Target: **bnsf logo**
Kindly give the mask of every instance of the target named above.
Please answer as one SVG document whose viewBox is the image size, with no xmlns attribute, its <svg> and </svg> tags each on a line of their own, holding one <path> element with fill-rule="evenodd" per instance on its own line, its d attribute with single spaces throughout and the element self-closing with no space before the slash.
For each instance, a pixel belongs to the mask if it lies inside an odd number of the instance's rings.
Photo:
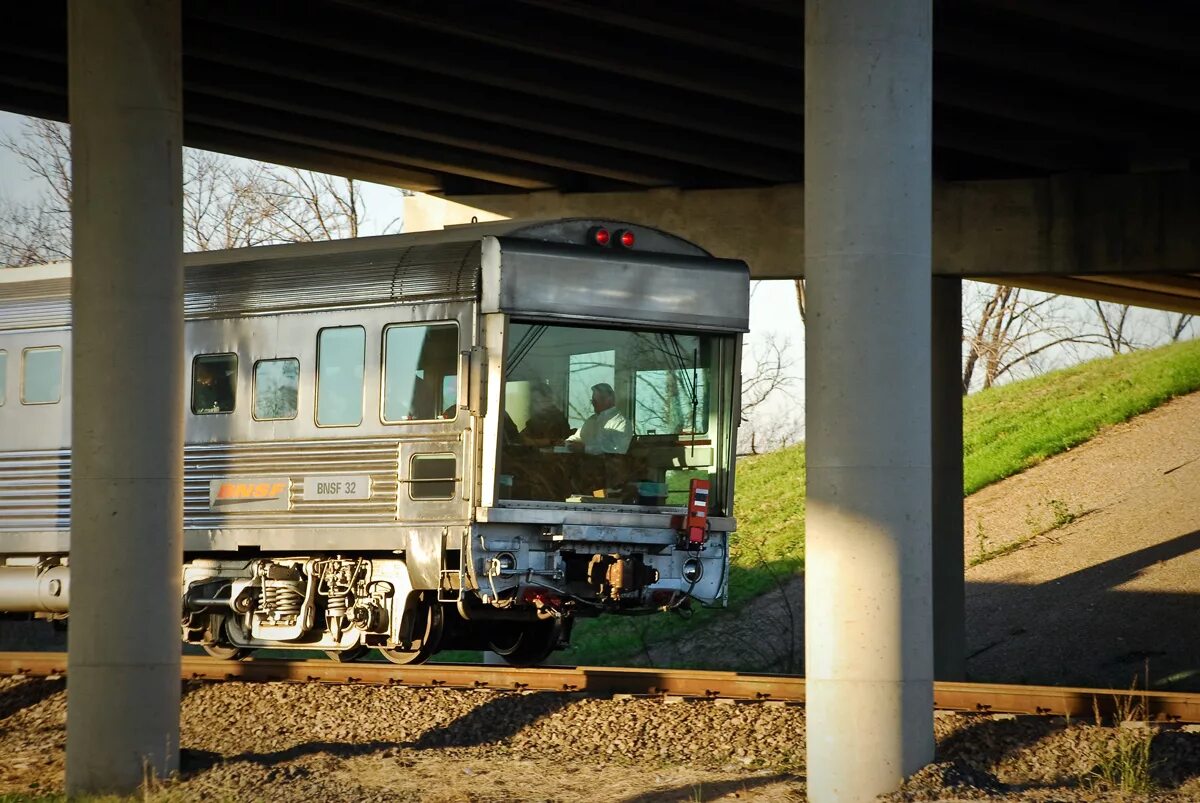
<svg viewBox="0 0 1200 803">
<path fill-rule="evenodd" d="M 280 497 L 286 488 L 286 483 L 281 482 L 269 483 L 237 483 L 227 482 L 220 485 L 216 496 L 216 500 L 243 499 L 252 499 L 275 498 Z"/>
</svg>

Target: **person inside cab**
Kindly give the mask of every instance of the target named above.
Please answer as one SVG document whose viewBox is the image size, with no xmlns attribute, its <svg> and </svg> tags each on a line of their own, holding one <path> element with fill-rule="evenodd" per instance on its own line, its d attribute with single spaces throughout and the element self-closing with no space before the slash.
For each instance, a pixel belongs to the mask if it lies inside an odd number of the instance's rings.
<svg viewBox="0 0 1200 803">
<path fill-rule="evenodd" d="M 571 435 L 573 431 L 565 414 L 554 402 L 552 391 L 544 382 L 531 383 L 530 414 L 524 429 L 520 433 L 523 443 L 533 446 L 551 446 L 561 443 Z"/>
<path fill-rule="evenodd" d="M 585 420 L 580 428 L 564 441 L 572 451 L 580 451 L 592 455 L 617 454 L 626 454 L 631 444 L 633 433 L 631 424 L 616 406 L 616 393 L 609 383 L 600 383 L 592 386 L 592 405 L 595 413 Z"/>
</svg>

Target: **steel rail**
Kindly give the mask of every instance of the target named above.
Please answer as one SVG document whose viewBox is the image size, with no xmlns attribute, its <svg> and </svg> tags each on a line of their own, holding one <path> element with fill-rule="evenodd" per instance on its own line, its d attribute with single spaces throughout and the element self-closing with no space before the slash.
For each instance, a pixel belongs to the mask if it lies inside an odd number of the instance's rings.
<svg viewBox="0 0 1200 803">
<path fill-rule="evenodd" d="M 324 660 L 291 661 L 264 659 L 229 661 L 197 656 L 183 656 L 181 676 L 185 681 L 298 682 L 384 685 L 577 693 L 598 696 L 623 695 L 804 703 L 805 679 L 796 676 L 747 674 L 724 671 L 596 667 L 542 667 L 522 669 L 492 665 L 429 663 L 410 667 L 377 662 L 345 664 Z M 1090 719 L 1096 716 L 1185 723 L 1200 723 L 1200 694 L 1193 693 L 947 682 L 934 683 L 934 709 L 978 713 L 1053 716 Z M 0 654 L 0 676 L 58 677 L 67 675 L 67 657 L 64 653 L 14 652 Z"/>
</svg>

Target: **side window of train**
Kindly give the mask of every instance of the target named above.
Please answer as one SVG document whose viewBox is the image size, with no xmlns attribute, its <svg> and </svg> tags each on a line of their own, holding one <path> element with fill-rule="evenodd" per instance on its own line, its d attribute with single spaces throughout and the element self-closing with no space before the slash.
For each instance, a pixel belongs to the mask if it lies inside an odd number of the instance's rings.
<svg viewBox="0 0 1200 803">
<path fill-rule="evenodd" d="M 21 383 L 21 402 L 26 405 L 55 404 L 61 400 L 63 372 L 62 347 L 32 347 L 24 350 Z"/>
<path fill-rule="evenodd" d="M 0 406 L 3 406 L 6 402 L 7 351 L 0 350 Z"/>
<path fill-rule="evenodd" d="M 255 420 L 264 421 L 293 419 L 297 416 L 299 380 L 299 360 L 294 358 L 260 360 L 254 366 L 254 399 L 253 416 Z"/>
<path fill-rule="evenodd" d="M 457 410 L 458 329 L 456 323 L 439 323 L 435 324 L 391 325 L 384 329 L 383 402 L 382 417 L 385 423 L 456 418 Z"/>
<path fill-rule="evenodd" d="M 224 414 L 233 412 L 236 405 L 237 373 L 238 361 L 236 353 L 198 355 L 193 362 L 191 406 L 192 413 L 197 415 Z"/>
<path fill-rule="evenodd" d="M 318 426 L 357 426 L 362 422 L 365 358 L 365 331 L 363 327 L 351 326 L 321 329 L 318 336 L 316 422 Z"/>
<path fill-rule="evenodd" d="M 412 457 L 410 465 L 410 497 L 415 500 L 446 500 L 454 497 L 456 477 L 456 460 L 454 454 L 417 454 Z"/>
</svg>

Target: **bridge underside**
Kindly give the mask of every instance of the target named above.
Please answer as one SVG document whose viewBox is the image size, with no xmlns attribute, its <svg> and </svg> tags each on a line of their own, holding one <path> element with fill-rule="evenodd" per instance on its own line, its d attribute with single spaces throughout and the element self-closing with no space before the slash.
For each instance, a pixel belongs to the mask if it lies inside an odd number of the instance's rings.
<svg viewBox="0 0 1200 803">
<path fill-rule="evenodd" d="M 1195 312 L 1200 298 L 1200 195 L 1195 174 L 1200 150 L 1200 32 L 1187 0 L 1162 0 L 1149 11 L 1114 0 L 1069 4 L 1029 0 L 515 0 L 507 4 L 302 0 L 284 5 L 218 0 L 110 0 L 98 3 L 51 1 L 12 5 L 0 30 L 0 108 L 74 124 L 76 310 L 74 374 L 79 394 L 91 398 L 137 397 L 138 405 L 75 405 L 73 432 L 75 472 L 94 481 L 90 497 L 73 490 L 72 505 L 96 549 L 72 554 L 74 582 L 90 603 L 70 634 L 73 693 L 68 740 L 68 792 L 133 791 L 148 765 L 170 772 L 178 760 L 178 585 L 182 504 L 181 367 L 176 359 L 181 328 L 180 143 L 443 194 L 507 215 L 604 214 L 654 223 L 751 263 L 759 276 L 809 278 L 807 583 L 809 795 L 815 800 L 871 800 L 933 757 L 932 675 L 953 678 L 962 666 L 962 504 L 959 277 L 984 278 Z M 128 645 L 104 635 L 131 605 L 159 613 Z M 131 598 L 110 576 L 146 592 Z M 136 443 L 127 453 L 103 445 Z"/>
<path fill-rule="evenodd" d="M 274 5 L 223 0 L 182 0 L 182 59 L 186 144 L 452 195 L 509 194 L 551 189 L 566 193 L 677 187 L 686 189 L 760 187 L 799 182 L 803 176 L 804 5 L 790 0 L 666 0 L 518 0 L 500 5 L 454 0 L 432 4 L 360 0 L 297 0 L 282 15 Z M 1118 0 L 1071 4 L 1026 0 L 934 0 L 933 31 L 933 177 L 947 181 L 1195 169 L 1200 152 L 1200 106 L 1193 78 L 1200 63 L 1200 33 L 1187 0 L 1164 0 L 1136 10 Z M 10 4 L 0 39 L 0 108 L 65 121 L 67 114 L 67 1 Z"/>
<path fill-rule="evenodd" d="M 759 278 L 801 276 L 804 92 L 804 4 L 772 0 L 695 3 L 587 0 L 527 0 L 486 8 L 466 0 L 429 5 L 363 0 L 302 0 L 282 16 L 262 5 L 231 0 L 183 0 L 184 141 L 189 145 L 437 193 L 510 216 L 603 212 L 663 224 L 722 253 L 746 258 Z M 1029 0 L 934 1 L 933 69 L 934 272 L 1182 311 L 1196 311 L 1200 292 L 1200 196 L 1194 172 L 1200 157 L 1200 104 L 1191 77 L 1200 65 L 1200 31 L 1182 0 L 1134 11 L 1116 0 L 1078 6 Z M 14 5 L 0 39 L 0 108 L 61 121 L 67 118 L 67 2 Z"/>
</svg>

